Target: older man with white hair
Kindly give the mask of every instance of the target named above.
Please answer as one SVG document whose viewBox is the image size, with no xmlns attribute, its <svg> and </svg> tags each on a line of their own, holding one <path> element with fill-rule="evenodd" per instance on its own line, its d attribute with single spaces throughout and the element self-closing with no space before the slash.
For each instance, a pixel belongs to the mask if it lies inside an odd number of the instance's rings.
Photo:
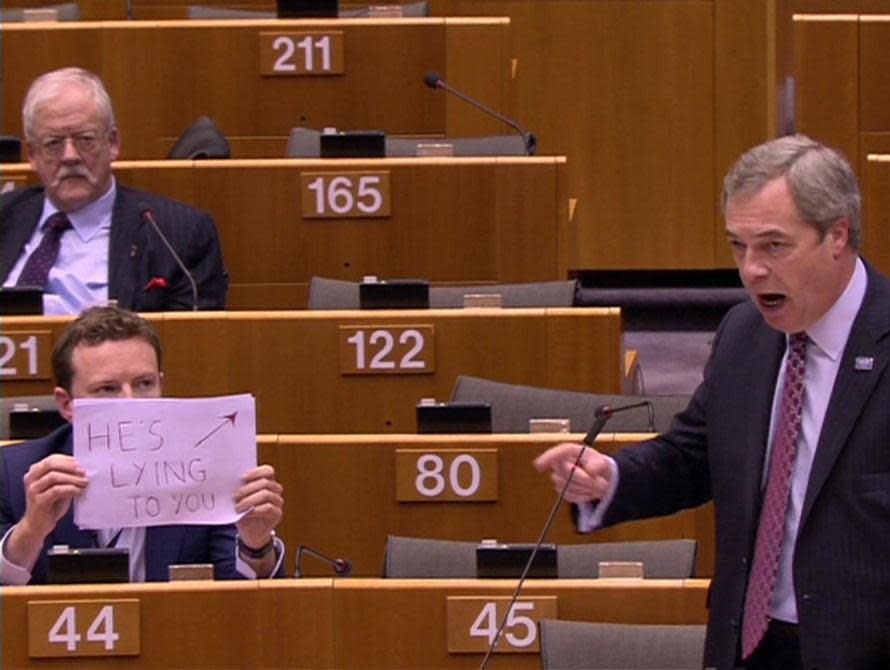
<svg viewBox="0 0 890 670">
<path fill-rule="evenodd" d="M 76 314 L 87 306 L 114 301 L 121 307 L 141 311 L 224 308 L 228 284 L 215 223 L 209 215 L 184 204 L 121 186 L 115 179 L 111 163 L 120 155 L 121 137 L 115 121 L 111 100 L 100 79 L 90 72 L 74 67 L 52 71 L 36 79 L 28 90 L 23 107 L 23 123 L 29 160 L 44 187 L 20 190 L 0 196 L 0 280 L 4 286 L 32 286 L 44 291 L 44 312 L 50 314 Z"/>
</svg>

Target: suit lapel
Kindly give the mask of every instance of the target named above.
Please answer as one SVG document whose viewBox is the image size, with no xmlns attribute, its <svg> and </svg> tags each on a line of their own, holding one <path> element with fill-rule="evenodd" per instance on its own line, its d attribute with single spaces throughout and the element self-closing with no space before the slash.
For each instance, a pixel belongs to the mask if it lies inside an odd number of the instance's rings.
<svg viewBox="0 0 890 670">
<path fill-rule="evenodd" d="M 109 254 L 109 298 L 115 299 L 123 306 L 132 305 L 134 293 L 140 288 L 133 285 L 132 277 L 139 275 L 133 271 L 133 264 L 138 263 L 143 250 L 141 228 L 143 224 L 142 219 L 137 209 L 133 204 L 129 190 L 119 184 L 113 208 Z"/>
<path fill-rule="evenodd" d="M 890 331 L 890 287 L 885 279 L 869 269 L 868 287 L 860 310 L 855 320 L 842 356 L 835 383 L 824 419 L 805 495 L 801 519 L 801 526 L 806 519 L 846 443 L 847 439 L 890 359 L 887 342 L 884 338 Z M 857 370 L 856 359 L 871 359 L 871 370 Z"/>
<path fill-rule="evenodd" d="M 34 230 L 43 208 L 43 195 L 42 190 L 29 190 L 8 204 L 4 209 L 3 221 L 0 221 L 0 283 L 5 280 Z"/>
</svg>

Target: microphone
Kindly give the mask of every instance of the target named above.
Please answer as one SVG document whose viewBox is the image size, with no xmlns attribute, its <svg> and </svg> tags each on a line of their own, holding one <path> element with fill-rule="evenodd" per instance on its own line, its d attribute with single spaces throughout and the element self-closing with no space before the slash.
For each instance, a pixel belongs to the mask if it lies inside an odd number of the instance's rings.
<svg viewBox="0 0 890 670">
<path fill-rule="evenodd" d="M 143 219 L 150 224 L 186 277 L 190 285 L 192 294 L 192 307 L 193 311 L 198 311 L 198 292 L 197 285 L 193 276 L 184 263 L 158 225 L 154 216 L 153 209 L 147 204 L 143 202 L 138 204 L 138 208 Z"/>
<path fill-rule="evenodd" d="M 576 471 L 580 466 L 584 455 L 588 447 L 592 446 L 596 438 L 610 418 L 615 414 L 639 407 L 648 406 L 650 410 L 650 427 L 653 422 L 653 407 L 650 401 L 645 400 L 640 402 L 616 407 L 607 404 L 603 404 L 596 407 L 594 413 L 595 418 L 593 423 L 582 441 L 582 445 L 574 464 L 551 510 L 539 537 L 530 554 L 502 620 L 478 669 L 485 670 L 490 659 L 502 635 L 513 606 L 518 598 L 525 580 L 534 560 L 550 529 Z"/>
<path fill-rule="evenodd" d="M 342 558 L 331 558 L 305 545 L 299 545 L 296 554 L 294 578 L 299 578 L 303 576 L 302 569 L 302 559 L 304 553 L 320 560 L 328 564 L 337 575 L 345 577 L 350 576 L 352 569 L 352 564 L 348 559 Z"/>
<path fill-rule="evenodd" d="M 602 430 L 606 423 L 614 414 L 641 407 L 647 407 L 649 411 L 649 430 L 654 431 L 654 408 L 651 401 L 645 400 L 639 402 L 618 407 L 613 407 L 607 404 L 603 404 L 596 407 L 594 413 L 595 419 L 593 423 L 582 441 L 585 446 L 592 446 L 597 436 Z"/>
<path fill-rule="evenodd" d="M 451 87 L 436 73 L 432 72 L 428 72 L 424 78 L 425 85 L 433 89 L 441 89 L 456 96 L 471 105 L 481 110 L 499 120 L 519 133 L 522 138 L 525 145 L 527 155 L 535 155 L 537 147 L 537 137 L 532 133 L 526 131 L 513 120 L 493 110 L 482 103 Z"/>
</svg>

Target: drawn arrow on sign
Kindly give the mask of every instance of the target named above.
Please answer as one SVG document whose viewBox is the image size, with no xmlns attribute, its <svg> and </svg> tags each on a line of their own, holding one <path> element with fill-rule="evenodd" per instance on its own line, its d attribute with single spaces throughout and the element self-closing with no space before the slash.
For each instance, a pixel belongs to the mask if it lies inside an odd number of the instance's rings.
<svg viewBox="0 0 890 670">
<path fill-rule="evenodd" d="M 221 423 L 215 427 L 207 434 L 199 440 L 193 447 L 196 448 L 200 446 L 205 442 L 213 435 L 221 429 L 226 426 L 228 421 L 233 428 L 234 426 L 238 411 L 230 413 L 219 418 L 223 419 Z"/>
</svg>

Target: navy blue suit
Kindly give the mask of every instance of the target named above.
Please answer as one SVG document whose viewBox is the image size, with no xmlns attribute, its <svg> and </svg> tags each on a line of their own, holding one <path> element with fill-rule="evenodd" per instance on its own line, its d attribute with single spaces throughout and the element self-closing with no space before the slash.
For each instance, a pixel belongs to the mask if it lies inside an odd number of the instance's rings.
<svg viewBox="0 0 890 670">
<path fill-rule="evenodd" d="M 804 669 L 890 669 L 890 369 L 890 281 L 867 265 L 868 288 L 848 339 L 824 420 L 808 482 L 793 559 L 793 575 Z M 716 568 L 709 598 L 710 613 L 705 655 L 705 667 L 732 668 L 737 659 L 744 600 L 759 516 L 765 452 L 777 377 L 785 346 L 785 335 L 770 328 L 749 300 L 731 310 L 719 328 L 704 379 L 687 409 L 676 417 L 666 435 L 618 452 L 619 486 L 604 519 L 606 524 L 670 513 L 714 499 L 716 519 Z"/>
<path fill-rule="evenodd" d="M 213 563 L 216 579 L 233 579 L 244 578 L 236 571 L 235 550 L 236 529 L 233 524 L 218 526 L 161 526 L 146 528 L 145 553 L 146 581 L 167 581 L 169 565 L 192 563 Z M 23 517 L 26 505 L 23 478 L 30 465 L 56 453 L 71 455 L 73 446 L 71 425 L 66 425 L 44 438 L 16 445 L 0 448 L 0 537 L 4 536 L 8 529 Z M 32 584 L 45 583 L 47 566 L 46 552 L 52 545 L 64 544 L 77 548 L 96 546 L 96 533 L 89 531 L 81 531 L 73 523 L 73 504 L 46 540 L 44 550 L 32 569 Z"/>
<path fill-rule="evenodd" d="M 158 225 L 194 278 L 197 285 L 199 309 L 224 310 L 228 283 L 215 223 L 209 215 L 187 205 L 162 197 L 128 188 L 118 183 L 112 215 L 109 249 L 108 288 L 109 299 L 116 299 L 120 307 L 136 311 L 168 311 L 193 309 L 193 296 L 190 283 L 155 231 L 143 220 L 142 206 L 151 207 Z M 0 285 L 4 282 L 32 234 L 42 212 L 44 201 L 43 188 L 30 188 L 0 196 Z"/>
</svg>

